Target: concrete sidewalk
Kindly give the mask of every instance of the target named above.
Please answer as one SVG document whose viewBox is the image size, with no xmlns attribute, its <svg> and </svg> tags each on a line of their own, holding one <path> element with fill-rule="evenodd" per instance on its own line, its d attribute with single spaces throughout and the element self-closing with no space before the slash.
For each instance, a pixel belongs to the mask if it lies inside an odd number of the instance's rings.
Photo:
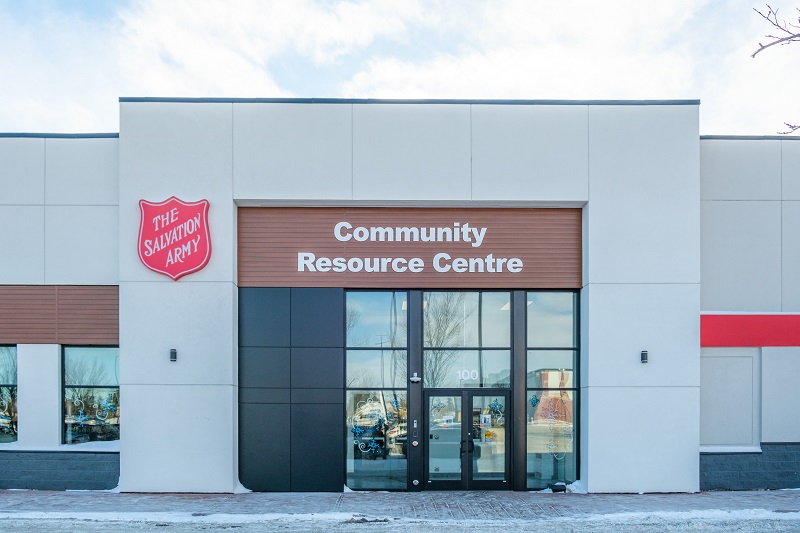
<svg viewBox="0 0 800 533">
<path fill-rule="evenodd" d="M 127 494 L 100 492 L 63 492 L 0 490 L 0 522 L 4 531 L 141 531 L 145 530 L 180 531 L 236 529 L 240 531 L 348 531 L 378 528 L 386 531 L 442 529 L 464 531 L 479 531 L 500 527 L 513 531 L 536 530 L 546 527 L 571 531 L 800 531 L 800 491 L 712 492 L 693 494 L 653 494 L 635 495 L 530 493 L 526 492 L 396 492 L 197 494 Z"/>
</svg>

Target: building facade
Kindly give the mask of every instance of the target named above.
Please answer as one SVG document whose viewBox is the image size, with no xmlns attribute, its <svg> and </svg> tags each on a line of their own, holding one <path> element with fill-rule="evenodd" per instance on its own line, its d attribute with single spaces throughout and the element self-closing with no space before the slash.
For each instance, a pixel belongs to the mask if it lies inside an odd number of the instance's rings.
<svg viewBox="0 0 800 533">
<path fill-rule="evenodd" d="M 0 344 L 0 487 L 177 492 L 396 490 L 535 490 L 578 481 L 590 492 L 663 492 L 800 486 L 800 435 L 793 382 L 800 370 L 800 236 L 800 145 L 796 138 L 699 137 L 697 101 L 435 101 L 172 99 L 122 98 L 119 135 L 1 134 L 0 144 Z"/>
</svg>

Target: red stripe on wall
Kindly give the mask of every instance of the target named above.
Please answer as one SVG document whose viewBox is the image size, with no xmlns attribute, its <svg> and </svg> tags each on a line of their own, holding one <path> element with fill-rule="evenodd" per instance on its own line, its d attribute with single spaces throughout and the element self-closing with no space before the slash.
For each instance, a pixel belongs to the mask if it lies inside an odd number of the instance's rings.
<svg viewBox="0 0 800 533">
<path fill-rule="evenodd" d="M 800 346 L 800 315 L 701 315 L 701 347 L 757 347 L 780 346 Z"/>
</svg>

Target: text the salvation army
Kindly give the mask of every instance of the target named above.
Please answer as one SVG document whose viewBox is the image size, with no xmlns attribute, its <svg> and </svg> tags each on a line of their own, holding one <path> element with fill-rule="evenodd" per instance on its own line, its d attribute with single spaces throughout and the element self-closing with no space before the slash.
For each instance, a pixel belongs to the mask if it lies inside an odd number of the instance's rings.
<svg viewBox="0 0 800 533">
<path fill-rule="evenodd" d="M 154 239 L 148 239 L 143 242 L 145 248 L 144 255 L 148 257 L 160 251 L 169 249 L 166 260 L 166 266 L 183 262 L 185 258 L 198 251 L 198 246 L 201 239 L 199 234 L 195 235 L 201 228 L 201 214 L 197 214 L 183 221 L 180 220 L 178 208 L 174 208 L 166 213 L 153 217 L 151 221 L 156 235 Z"/>
</svg>

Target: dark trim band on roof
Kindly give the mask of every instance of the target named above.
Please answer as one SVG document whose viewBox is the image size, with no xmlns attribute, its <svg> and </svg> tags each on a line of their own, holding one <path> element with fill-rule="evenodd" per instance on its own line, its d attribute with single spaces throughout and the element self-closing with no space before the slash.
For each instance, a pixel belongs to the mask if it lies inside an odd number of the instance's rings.
<svg viewBox="0 0 800 533">
<path fill-rule="evenodd" d="M 700 140 L 800 140 L 800 136 L 780 135 L 767 135 L 763 136 L 741 135 L 701 135 Z"/>
<path fill-rule="evenodd" d="M 71 139 L 98 138 L 119 138 L 119 133 L 6 133 L 0 132 L 0 138 L 48 138 Z"/>
<path fill-rule="evenodd" d="M 628 106 L 651 105 L 699 105 L 701 100 L 524 100 L 520 99 L 514 100 L 492 99 L 483 100 L 459 99 L 345 99 L 333 98 L 192 98 L 170 97 L 119 97 L 119 103 L 269 103 L 298 104 L 444 104 L 489 105 L 624 105 Z"/>
</svg>

